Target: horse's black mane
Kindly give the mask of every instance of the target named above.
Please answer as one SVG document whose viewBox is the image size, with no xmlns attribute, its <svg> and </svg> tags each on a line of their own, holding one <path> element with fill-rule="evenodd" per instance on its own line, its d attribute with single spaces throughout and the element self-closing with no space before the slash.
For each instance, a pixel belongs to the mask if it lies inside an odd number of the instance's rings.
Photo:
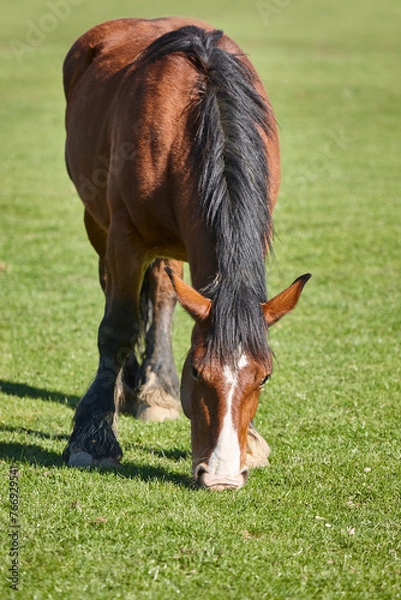
<svg viewBox="0 0 401 600">
<path fill-rule="evenodd" d="M 192 169 L 197 179 L 201 202 L 202 216 L 215 241 L 218 268 L 216 278 L 201 292 L 213 301 L 213 324 L 206 342 L 209 354 L 220 358 L 222 362 L 232 364 L 240 350 L 253 356 L 268 360 L 270 355 L 266 340 L 266 328 L 260 304 L 267 299 L 264 258 L 266 247 L 270 248 L 273 229 L 270 210 L 269 191 L 269 171 L 266 148 L 260 130 L 271 136 L 273 115 L 255 88 L 253 73 L 239 57 L 218 46 L 223 34 L 222 30 L 209 32 L 194 26 L 187 26 L 166 34 L 155 40 L 139 58 L 140 65 L 147 65 L 169 54 L 180 52 L 195 65 L 199 72 L 198 99 L 191 109 L 196 122 L 192 160 Z"/>
</svg>

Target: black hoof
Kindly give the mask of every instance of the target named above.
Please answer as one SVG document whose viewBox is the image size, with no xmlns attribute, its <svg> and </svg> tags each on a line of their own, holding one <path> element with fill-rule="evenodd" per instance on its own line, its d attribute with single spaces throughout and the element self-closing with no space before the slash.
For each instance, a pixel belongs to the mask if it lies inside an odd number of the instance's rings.
<svg viewBox="0 0 401 600">
<path fill-rule="evenodd" d="M 75 424 L 74 430 L 68 443 L 63 453 L 63 459 L 68 466 L 87 466 L 96 465 L 118 464 L 122 456 L 122 451 L 111 426 L 109 421 L 111 420 L 104 417 L 98 419 L 91 417 L 91 421 L 81 424 Z"/>
</svg>

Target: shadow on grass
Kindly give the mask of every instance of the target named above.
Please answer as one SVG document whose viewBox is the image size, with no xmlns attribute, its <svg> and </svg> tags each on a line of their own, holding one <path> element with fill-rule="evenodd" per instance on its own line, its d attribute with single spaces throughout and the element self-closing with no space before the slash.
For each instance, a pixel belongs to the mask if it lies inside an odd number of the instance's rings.
<svg viewBox="0 0 401 600">
<path fill-rule="evenodd" d="M 69 438 L 69 434 L 52 434 L 46 433 L 42 431 L 35 430 L 23 427 L 5 426 L 0 426 L 0 432 L 4 432 L 21 434 L 30 435 L 43 439 L 58 440 L 63 440 L 67 441 Z"/>
<path fill-rule="evenodd" d="M 132 462 L 128 462 L 121 465 L 116 469 L 102 468 L 94 468 L 89 470 L 102 474 L 107 475 L 113 474 L 118 477 L 146 482 L 157 481 L 161 483 L 168 482 L 180 487 L 195 488 L 194 483 L 192 478 L 188 476 L 179 474 L 164 467 L 148 465 L 139 465 Z M 61 454 L 54 451 L 45 450 L 40 446 L 36 444 L 26 444 L 14 442 L 0 442 L 0 459 L 8 461 L 12 463 L 27 463 L 35 466 L 50 467 L 60 467 L 64 466 Z M 13 431 L 27 433 L 31 433 L 35 435 L 40 434 L 40 432 L 32 431 L 21 428 L 13 428 Z M 43 438 L 52 438 L 46 434 L 42 434 Z M 3 432 L 11 429 L 2 428 Z M 77 469 L 77 476 L 79 476 L 80 469 Z M 165 457 L 164 453 L 160 452 L 161 455 Z M 62 438 L 59 435 L 57 439 Z"/>
<path fill-rule="evenodd" d="M 163 450 L 163 449 L 151 447 L 152 446 L 141 445 L 140 450 L 148 453 L 151 455 L 156 456 L 160 458 L 166 458 L 170 460 L 177 461 L 183 459 L 185 460 L 191 456 L 190 452 L 176 448 Z M 133 443 L 131 447 L 135 448 L 135 443 Z"/>
<path fill-rule="evenodd" d="M 188 476 L 179 474 L 162 467 L 142 465 L 138 465 L 134 463 L 129 462 L 123 464 L 117 469 L 116 473 L 120 477 L 134 480 L 137 479 L 144 482 L 157 481 L 161 483 L 169 482 L 180 487 L 194 488 L 194 482 L 192 478 Z M 103 469 L 102 472 L 106 472 Z"/>
<path fill-rule="evenodd" d="M 36 466 L 53 467 L 62 467 L 64 463 L 60 453 L 43 449 L 40 445 L 36 444 L 9 442 L 0 442 L 0 459 L 15 462 L 25 462 Z M 169 482 L 181 487 L 194 488 L 194 483 L 190 476 L 180 475 L 169 468 L 125 462 L 115 472 L 116 476 L 132 479 L 136 479 L 147 482 L 152 481 Z M 27 397 L 60 403 L 76 408 L 80 398 L 73 396 L 68 397 L 64 394 L 35 387 L 22 383 L 9 382 L 0 379 L 0 393 L 23 398 Z M 153 457 L 170 460 L 176 462 L 189 456 L 189 452 L 174 448 L 165 450 L 148 446 L 142 446 L 141 450 Z M 54 435 L 40 431 L 22 427 L 3 426 L 0 427 L 0 431 L 17 434 L 31 435 L 41 439 L 58 440 L 68 440 L 69 434 L 58 434 Z M 107 474 L 114 471 L 106 469 L 95 468 L 96 472 Z"/>
<path fill-rule="evenodd" d="M 24 383 L 18 383 L 6 381 L 0 379 L 0 392 L 9 395 L 16 396 L 22 398 L 28 397 L 29 398 L 55 402 L 75 408 L 78 404 L 80 398 L 76 396 L 68 396 L 62 393 L 54 391 L 50 391 L 42 388 L 33 387 Z"/>
<path fill-rule="evenodd" d="M 38 445 L 32 444 L 24 444 L 13 442 L 6 443 L 4 442 L 0 442 L 0 457 L 5 460 L 13 462 L 25 462 L 36 466 L 59 467 L 63 465 L 62 457 L 57 452 L 46 450 Z"/>
</svg>

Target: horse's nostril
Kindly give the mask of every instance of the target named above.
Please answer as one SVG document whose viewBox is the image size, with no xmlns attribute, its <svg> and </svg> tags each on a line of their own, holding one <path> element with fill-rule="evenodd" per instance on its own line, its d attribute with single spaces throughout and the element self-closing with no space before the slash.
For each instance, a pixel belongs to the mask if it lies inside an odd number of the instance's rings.
<svg viewBox="0 0 401 600">
<path fill-rule="evenodd" d="M 194 477 L 197 483 L 199 483 L 201 485 L 200 481 L 203 475 L 204 474 L 209 472 L 207 465 L 204 463 L 200 463 L 196 468 L 194 471 Z"/>
<path fill-rule="evenodd" d="M 241 472 L 240 475 L 242 475 L 242 476 L 244 480 L 244 484 L 247 480 L 249 475 L 249 471 L 248 467 L 244 467 Z"/>
<path fill-rule="evenodd" d="M 241 488 L 247 480 L 249 471 L 247 467 L 245 467 L 236 475 L 228 475 L 220 473 L 211 473 L 209 467 L 204 461 L 196 467 L 193 472 L 195 480 L 199 487 L 207 488 L 212 491 L 235 490 Z"/>
</svg>

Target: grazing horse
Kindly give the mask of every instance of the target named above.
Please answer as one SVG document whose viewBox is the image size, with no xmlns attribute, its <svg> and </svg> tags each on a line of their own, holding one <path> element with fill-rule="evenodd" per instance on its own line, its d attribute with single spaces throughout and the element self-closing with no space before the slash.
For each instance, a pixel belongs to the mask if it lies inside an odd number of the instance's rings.
<svg viewBox="0 0 401 600">
<path fill-rule="evenodd" d="M 118 405 L 131 399 L 130 409 L 141 418 L 151 420 L 174 418 L 179 414 L 178 385 L 171 350 L 171 318 L 176 298 L 194 320 L 191 345 L 182 372 L 181 405 L 191 424 L 193 475 L 200 486 L 216 490 L 240 488 L 246 482 L 249 466 L 267 464 L 268 446 L 252 425 L 261 389 L 272 373 L 272 358 L 266 338 L 267 329 L 295 306 L 309 275 L 302 276 L 275 298 L 267 300 L 264 259 L 271 246 L 273 230 L 271 217 L 279 186 L 279 149 L 276 123 L 268 97 L 250 61 L 230 38 L 203 22 L 180 18 L 124 19 L 107 22 L 87 31 L 72 47 L 64 62 L 64 85 L 67 102 L 66 125 L 66 159 L 68 172 L 84 204 L 87 234 L 99 257 L 100 281 L 106 297 L 105 312 L 98 331 L 99 364 L 96 377 L 79 404 L 74 419 L 74 429 L 63 456 L 69 466 L 116 464 L 123 455 L 115 433 Z M 189 263 L 193 288 L 182 280 L 182 260 Z M 138 363 L 138 344 L 145 338 L 144 364 Z"/>
</svg>

